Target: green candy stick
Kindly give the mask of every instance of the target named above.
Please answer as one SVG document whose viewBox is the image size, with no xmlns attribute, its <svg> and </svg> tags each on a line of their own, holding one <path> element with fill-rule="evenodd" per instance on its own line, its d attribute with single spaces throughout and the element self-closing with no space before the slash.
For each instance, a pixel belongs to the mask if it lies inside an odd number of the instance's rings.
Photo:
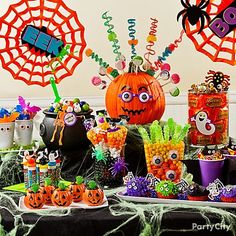
<svg viewBox="0 0 236 236">
<path fill-rule="evenodd" d="M 159 124 L 156 126 L 157 132 L 157 138 L 160 143 L 163 143 L 164 142 L 163 131 L 162 133 L 162 128 Z"/>
<path fill-rule="evenodd" d="M 150 138 L 146 129 L 142 127 L 139 127 L 138 130 L 144 142 L 151 143 L 151 142 Z"/>
<path fill-rule="evenodd" d="M 50 82 L 54 93 L 55 99 L 54 101 L 55 103 L 60 101 L 61 99 L 61 97 L 59 95 L 55 81 L 56 80 L 52 77 L 50 77 Z"/>
<path fill-rule="evenodd" d="M 186 124 L 183 128 L 178 138 L 177 139 L 177 143 L 178 143 L 184 139 L 188 132 L 190 127 L 192 126 L 190 124 Z"/>
<path fill-rule="evenodd" d="M 152 143 L 156 143 L 158 140 L 158 121 L 154 121 L 150 126 L 150 135 L 151 141 Z"/>
<path fill-rule="evenodd" d="M 176 144 L 177 142 L 178 137 L 179 137 L 182 130 L 182 129 L 181 125 L 176 125 L 175 128 L 174 133 L 172 138 L 172 142 Z"/>
<path fill-rule="evenodd" d="M 164 141 L 167 142 L 169 141 L 170 137 L 170 127 L 166 124 L 164 127 L 164 131 L 163 129 L 164 133 Z"/>
<path fill-rule="evenodd" d="M 167 122 L 168 127 L 169 125 L 170 133 L 171 138 L 174 134 L 176 124 L 174 120 L 172 119 L 174 118 L 169 118 Z"/>
</svg>

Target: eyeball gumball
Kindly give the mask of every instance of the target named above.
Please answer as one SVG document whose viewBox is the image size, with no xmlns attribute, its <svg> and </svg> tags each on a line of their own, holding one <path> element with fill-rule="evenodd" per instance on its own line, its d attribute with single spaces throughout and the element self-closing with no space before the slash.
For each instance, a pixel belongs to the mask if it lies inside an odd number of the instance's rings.
<svg viewBox="0 0 236 236">
<path fill-rule="evenodd" d="M 73 112 L 73 107 L 72 106 L 68 106 L 66 110 L 66 112 Z"/>
<path fill-rule="evenodd" d="M 74 103 L 73 105 L 73 109 L 75 113 L 79 113 L 81 110 L 80 104 L 78 103 Z"/>
</svg>

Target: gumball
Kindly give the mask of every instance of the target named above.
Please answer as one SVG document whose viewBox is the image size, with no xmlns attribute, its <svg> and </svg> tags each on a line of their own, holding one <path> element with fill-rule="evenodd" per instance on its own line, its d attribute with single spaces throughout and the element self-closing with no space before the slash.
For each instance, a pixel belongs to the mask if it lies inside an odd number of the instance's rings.
<svg viewBox="0 0 236 236">
<path fill-rule="evenodd" d="M 92 84 L 95 86 L 99 86 L 102 82 L 101 78 L 98 76 L 94 76 L 91 80 Z"/>
<path fill-rule="evenodd" d="M 73 109 L 75 113 L 79 113 L 81 110 L 80 104 L 78 103 L 74 103 L 73 105 Z"/>
</svg>

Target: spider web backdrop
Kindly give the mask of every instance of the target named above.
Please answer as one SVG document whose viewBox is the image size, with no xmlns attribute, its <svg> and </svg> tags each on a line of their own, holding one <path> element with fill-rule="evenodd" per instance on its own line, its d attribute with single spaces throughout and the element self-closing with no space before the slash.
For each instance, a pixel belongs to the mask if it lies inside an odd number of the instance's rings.
<svg viewBox="0 0 236 236">
<path fill-rule="evenodd" d="M 86 44 L 84 38 L 84 28 L 78 19 L 77 13 L 66 6 L 62 0 L 23 0 L 15 4 L 10 5 L 8 10 L 0 19 L 0 59 L 3 67 L 11 73 L 14 79 L 21 80 L 30 85 L 35 84 L 45 86 L 50 83 L 49 78 L 53 75 L 57 84 L 64 78 L 72 75 L 76 67 L 82 60 L 82 54 Z M 21 41 L 21 34 L 27 25 L 32 25 L 39 28 L 46 27 L 49 34 L 63 41 L 65 45 L 70 45 L 70 50 L 69 55 L 67 55 L 65 59 L 61 61 L 57 58 L 52 59 L 45 54 L 41 54 L 34 49 L 30 49 L 27 45 L 23 45 Z M 52 71 L 55 64 L 59 64 L 53 74 Z"/>
<path fill-rule="evenodd" d="M 201 25 L 200 19 L 197 24 L 193 26 L 186 19 L 186 34 L 191 40 L 194 44 L 196 49 L 201 52 L 208 56 L 212 61 L 218 62 L 222 62 L 227 63 L 231 65 L 235 65 L 236 63 L 235 57 L 236 39 L 236 28 L 232 31 L 223 38 L 220 38 L 213 33 L 208 26 L 206 18 L 205 19 L 205 25 L 203 30 L 200 34 L 199 32 Z M 225 1 L 221 0 L 211 0 L 210 3 L 205 10 L 209 15 L 211 20 L 212 19 L 234 1 L 230 0 Z M 195 0 L 190 3 L 198 6 L 201 1 L 202 0 Z"/>
</svg>

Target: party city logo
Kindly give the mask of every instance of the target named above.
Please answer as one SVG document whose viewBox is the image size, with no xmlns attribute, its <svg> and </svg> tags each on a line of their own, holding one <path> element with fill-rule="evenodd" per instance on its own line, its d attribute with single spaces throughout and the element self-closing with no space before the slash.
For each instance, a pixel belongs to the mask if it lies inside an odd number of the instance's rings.
<svg viewBox="0 0 236 236">
<path fill-rule="evenodd" d="M 201 225 L 196 223 L 192 223 L 192 230 L 204 230 L 212 232 L 214 230 L 218 231 L 219 230 L 228 232 L 230 230 L 231 226 L 229 225 L 224 224 L 220 223 L 212 224 L 207 224 Z"/>
</svg>

